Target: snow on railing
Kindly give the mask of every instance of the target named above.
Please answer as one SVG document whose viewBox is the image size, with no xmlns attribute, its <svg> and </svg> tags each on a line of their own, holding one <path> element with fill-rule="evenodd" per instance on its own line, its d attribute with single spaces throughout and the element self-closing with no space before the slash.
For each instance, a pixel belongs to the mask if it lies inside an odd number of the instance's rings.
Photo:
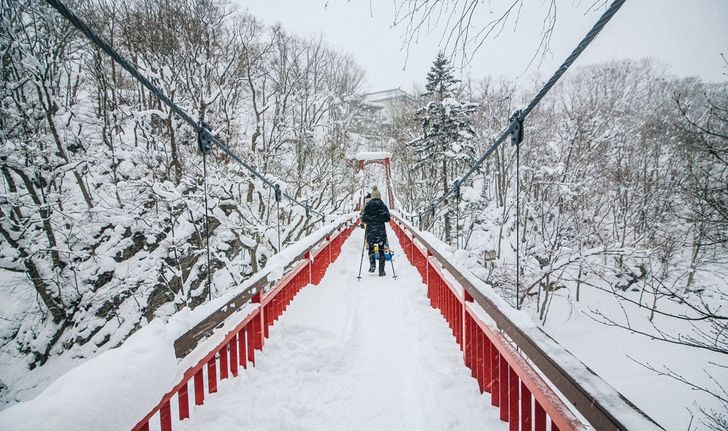
<svg viewBox="0 0 728 431">
<path fill-rule="evenodd" d="M 51 430 L 93 430 L 122 431 L 150 429 L 170 430 L 173 425 L 194 412 L 194 406 L 204 403 L 206 394 L 216 392 L 219 381 L 239 374 L 255 360 L 255 351 L 261 349 L 269 330 L 303 286 L 319 283 L 330 263 L 338 257 L 343 242 L 352 233 L 356 213 L 341 216 L 268 259 L 267 266 L 238 287 L 194 309 L 185 308 L 168 317 L 155 318 L 132 335 L 121 345 L 91 358 L 57 378 L 33 399 L 18 403 L 0 412 L 0 430 L 28 431 Z"/>
<path fill-rule="evenodd" d="M 227 310 L 233 306 L 227 303 L 182 337 L 184 347 L 193 342 L 197 347 L 188 356 L 197 357 L 210 345 L 210 340 L 199 344 L 201 332 L 206 335 L 211 324 L 224 325 L 224 329 L 230 328 L 202 358 L 184 372 L 181 381 L 162 397 L 161 401 L 134 427 L 132 431 L 149 431 L 152 423 L 158 421 L 161 431 L 172 431 L 174 423 L 190 417 L 190 395 L 194 396 L 194 405 L 202 405 L 205 401 L 205 394 L 216 393 L 219 381 L 239 375 L 241 369 L 246 369 L 248 364 L 255 365 L 255 351 L 263 350 L 264 340 L 269 337 L 269 328 L 276 322 L 299 291 L 309 284 L 318 285 L 330 264 L 339 256 L 343 243 L 355 229 L 350 220 L 336 228 L 319 244 L 304 251 L 304 260 L 295 262 L 268 291 L 254 287 L 251 298 L 253 304 L 258 304 L 236 323 L 225 321 L 235 310 Z M 238 301 L 238 308 L 243 305 L 238 294 L 233 301 Z M 178 402 L 173 403 L 175 395 Z M 184 341 L 185 336 L 191 340 Z"/>
<path fill-rule="evenodd" d="M 455 267 L 429 242 L 412 227 L 394 215 L 392 225 L 405 255 L 417 269 L 427 287 L 427 295 L 433 308 L 438 309 L 449 324 L 456 341 L 463 352 L 464 362 L 478 382 L 481 392 L 491 393 L 491 404 L 499 408 L 501 420 L 509 422 L 509 430 L 526 430 L 545 431 L 550 421 L 552 430 L 584 430 L 592 427 L 599 430 L 661 430 L 662 428 L 543 332 L 523 321 L 523 315 L 514 313 L 500 298 L 489 298 L 484 295 L 464 270 Z M 591 426 L 586 425 L 576 417 L 570 406 L 576 409 Z"/>
<path fill-rule="evenodd" d="M 379 151 L 377 152 L 359 152 L 350 157 L 351 159 L 361 161 L 372 161 L 377 160 L 392 159 L 392 153 L 384 151 Z"/>
</svg>

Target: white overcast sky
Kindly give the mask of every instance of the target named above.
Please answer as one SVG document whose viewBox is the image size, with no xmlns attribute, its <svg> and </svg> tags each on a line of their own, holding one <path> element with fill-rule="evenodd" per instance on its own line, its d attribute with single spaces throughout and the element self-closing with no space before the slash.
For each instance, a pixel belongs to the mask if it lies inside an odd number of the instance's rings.
<svg viewBox="0 0 728 431">
<path fill-rule="evenodd" d="M 233 0 L 268 24 L 281 23 L 289 32 L 303 36 L 322 36 L 331 45 L 350 54 L 367 70 L 367 89 L 378 90 L 400 87 L 408 90 L 413 82 L 422 82 L 441 44 L 442 27 L 427 35 L 421 35 L 420 40 L 409 48 L 409 59 L 405 65 L 405 51 L 402 47 L 405 28 L 401 26 L 393 27 L 394 5 L 404 0 Z M 698 76 L 709 81 L 728 81 L 728 67 L 720 56 L 723 52 L 728 58 L 728 0 L 629 0 L 578 60 L 576 66 L 620 59 L 650 57 L 667 64 L 671 73 L 678 76 Z M 539 42 L 540 24 L 547 1 L 542 0 L 524 0 L 524 6 L 517 26 L 509 24 L 497 39 L 488 41 L 475 55 L 466 73 L 475 78 L 491 75 L 531 81 L 537 73 L 542 78 L 551 74 L 584 36 L 605 9 L 586 11 L 594 0 L 558 0 L 556 29 L 551 42 L 551 50 L 539 67 L 533 66 L 523 73 Z M 488 4 L 502 4 L 505 0 L 482 1 L 476 21 L 488 19 Z"/>
</svg>

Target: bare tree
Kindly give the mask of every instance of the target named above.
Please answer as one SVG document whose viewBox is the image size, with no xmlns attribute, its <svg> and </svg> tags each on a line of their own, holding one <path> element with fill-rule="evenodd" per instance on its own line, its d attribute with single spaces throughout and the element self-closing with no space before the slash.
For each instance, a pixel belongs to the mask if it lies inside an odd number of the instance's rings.
<svg viewBox="0 0 728 431">
<path fill-rule="evenodd" d="M 404 28 L 403 47 L 408 55 L 411 48 L 424 34 L 439 33 L 441 48 L 447 52 L 450 57 L 460 59 L 463 65 L 468 63 L 482 46 L 490 40 L 498 37 L 509 27 L 517 28 L 525 6 L 531 14 L 536 8 L 542 17 L 537 44 L 527 67 L 537 60 L 542 60 L 549 51 L 552 36 L 557 23 L 558 9 L 556 0 L 549 0 L 540 5 L 524 4 L 523 0 L 510 0 L 503 2 L 485 2 L 473 0 L 396 0 L 395 5 L 394 25 Z M 585 8 L 587 12 L 606 6 L 607 0 L 588 1 Z"/>
</svg>

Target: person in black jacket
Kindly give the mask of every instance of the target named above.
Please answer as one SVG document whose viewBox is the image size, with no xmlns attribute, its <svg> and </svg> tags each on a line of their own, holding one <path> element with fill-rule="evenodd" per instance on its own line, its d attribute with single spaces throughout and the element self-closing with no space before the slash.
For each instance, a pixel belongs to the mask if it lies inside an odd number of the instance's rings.
<svg viewBox="0 0 728 431">
<path fill-rule="evenodd" d="M 366 224 L 366 238 L 369 248 L 369 257 L 370 263 L 369 272 L 375 272 L 376 267 L 375 248 L 379 255 L 379 276 L 385 276 L 385 262 L 384 250 L 388 245 L 385 223 L 390 222 L 390 216 L 388 208 L 381 199 L 381 194 L 375 185 L 371 193 L 371 199 L 365 206 L 361 216 L 361 221 Z"/>
</svg>

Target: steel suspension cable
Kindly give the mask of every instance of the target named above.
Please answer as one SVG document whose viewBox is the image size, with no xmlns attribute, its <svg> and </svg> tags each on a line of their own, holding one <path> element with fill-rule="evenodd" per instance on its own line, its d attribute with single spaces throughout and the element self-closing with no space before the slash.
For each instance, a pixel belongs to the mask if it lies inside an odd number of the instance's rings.
<svg viewBox="0 0 728 431">
<path fill-rule="evenodd" d="M 459 240 L 460 234 L 459 224 L 460 208 L 460 183 L 456 182 L 454 185 L 455 190 L 456 204 L 456 242 L 456 250 L 459 249 L 460 244 Z"/>
<path fill-rule="evenodd" d="M 54 8 L 97 46 L 113 59 L 166 105 L 179 116 L 198 133 L 204 134 L 213 143 L 232 159 L 242 166 L 254 176 L 270 187 L 275 187 L 275 183 L 264 176 L 234 153 L 222 142 L 212 135 L 209 129 L 200 125 L 185 111 L 165 95 L 162 90 L 153 84 L 119 53 L 97 34 L 79 17 L 60 0 L 46 0 L 46 2 Z M 305 207 L 305 205 L 283 191 L 282 196 L 298 206 Z M 323 213 L 311 209 L 312 212 L 320 216 L 325 217 Z"/>
<path fill-rule="evenodd" d="M 281 192 L 280 188 L 277 183 L 274 188 L 274 195 L 276 203 L 277 211 L 277 242 L 278 248 L 277 252 L 281 252 L 281 247 L 280 224 L 280 210 Z"/>
<path fill-rule="evenodd" d="M 520 311 L 520 243 L 521 239 L 520 234 L 520 148 L 520 144 L 516 144 L 516 149 L 516 309 Z"/>
<path fill-rule="evenodd" d="M 572 52 L 524 109 L 515 113 L 509 120 L 509 125 L 497 136 L 492 144 L 486 151 L 466 173 L 457 181 L 461 184 L 465 183 L 470 176 L 475 172 L 479 170 L 482 164 L 500 145 L 510 135 L 512 135 L 518 124 L 522 124 L 525 119 L 553 87 L 568 69 L 596 37 L 624 4 L 627 0 L 614 0 L 591 29 Z M 439 205 L 452 194 L 452 187 L 450 191 L 444 194 L 430 206 L 432 207 Z M 426 208 L 419 213 L 421 214 L 426 212 L 430 209 Z"/>
<path fill-rule="evenodd" d="M 205 222 L 204 224 L 206 239 L 207 269 L 207 278 L 208 300 L 212 300 L 212 272 L 211 263 L 210 244 L 209 240 L 210 236 L 209 231 L 209 210 L 208 203 L 207 180 L 207 168 L 206 163 L 207 155 L 210 151 L 210 147 L 205 144 L 204 141 L 201 141 L 201 148 L 203 156 L 203 188 L 204 192 Z"/>
</svg>

